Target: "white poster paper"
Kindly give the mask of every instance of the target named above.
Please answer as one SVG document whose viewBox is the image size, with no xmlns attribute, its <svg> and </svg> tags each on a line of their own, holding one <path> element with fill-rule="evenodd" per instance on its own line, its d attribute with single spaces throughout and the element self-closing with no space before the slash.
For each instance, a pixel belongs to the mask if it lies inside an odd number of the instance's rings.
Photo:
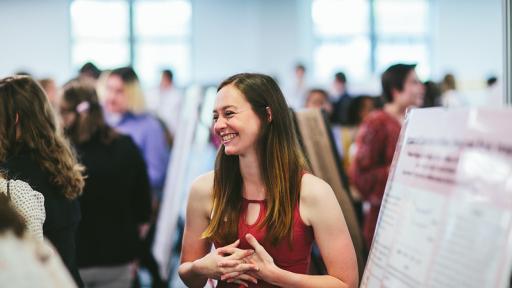
<svg viewBox="0 0 512 288">
<path fill-rule="evenodd" d="M 362 282 L 360 287 L 509 287 L 512 253 L 512 109 L 463 109 L 451 110 L 435 108 L 411 110 L 404 125 L 388 180 L 375 235 Z"/>
</svg>

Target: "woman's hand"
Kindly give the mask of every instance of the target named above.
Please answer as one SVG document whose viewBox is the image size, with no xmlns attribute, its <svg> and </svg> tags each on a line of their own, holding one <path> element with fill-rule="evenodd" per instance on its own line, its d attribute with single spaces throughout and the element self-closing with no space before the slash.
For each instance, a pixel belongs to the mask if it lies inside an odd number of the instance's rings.
<svg viewBox="0 0 512 288">
<path fill-rule="evenodd" d="M 279 269 L 275 264 L 272 257 L 268 253 L 262 245 L 258 242 L 254 236 L 250 234 L 246 234 L 246 239 L 250 245 L 254 248 L 254 253 L 246 257 L 243 261 L 251 264 L 256 266 L 256 271 L 241 272 L 243 273 L 235 272 L 229 273 L 223 275 L 221 279 L 225 280 L 229 283 L 234 282 L 232 283 L 244 284 L 239 282 L 240 280 L 258 283 L 252 280 L 256 280 L 255 278 L 264 280 L 267 282 L 271 283 L 271 280 Z M 230 263 L 220 262 L 221 266 L 226 266 Z"/>
<path fill-rule="evenodd" d="M 233 273 L 244 273 L 253 271 L 257 271 L 257 266 L 253 264 L 245 262 L 242 260 L 254 254 L 254 250 L 245 250 L 237 248 L 239 244 L 239 240 L 238 240 L 231 244 L 214 250 L 205 256 L 193 262 L 193 270 L 197 273 L 212 279 L 216 279 L 221 280 L 222 275 Z M 227 265 L 220 265 L 225 264 Z"/>
</svg>

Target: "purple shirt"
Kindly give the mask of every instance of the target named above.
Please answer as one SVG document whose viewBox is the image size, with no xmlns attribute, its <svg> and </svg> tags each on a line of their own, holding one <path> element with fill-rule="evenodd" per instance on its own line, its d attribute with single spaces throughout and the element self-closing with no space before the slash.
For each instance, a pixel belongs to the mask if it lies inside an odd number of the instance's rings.
<svg viewBox="0 0 512 288">
<path fill-rule="evenodd" d="M 107 115 L 107 122 L 119 132 L 130 136 L 136 144 L 141 152 L 145 160 L 152 190 L 158 195 L 159 197 L 164 185 L 170 152 L 169 146 L 165 137 L 164 128 L 155 117 L 148 114 L 135 114 L 128 112 L 122 115 L 120 119 L 116 119 L 111 115 Z"/>
</svg>

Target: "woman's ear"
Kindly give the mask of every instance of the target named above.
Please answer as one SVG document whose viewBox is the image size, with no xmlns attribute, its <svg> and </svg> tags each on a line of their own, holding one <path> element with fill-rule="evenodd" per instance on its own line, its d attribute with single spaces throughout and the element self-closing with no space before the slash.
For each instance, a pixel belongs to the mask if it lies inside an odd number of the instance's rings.
<svg viewBox="0 0 512 288">
<path fill-rule="evenodd" d="M 15 120 L 15 124 L 16 126 L 19 122 L 19 113 L 16 113 L 15 117 L 16 115 Z"/>
<path fill-rule="evenodd" d="M 270 124 L 272 121 L 272 112 L 271 108 L 267 106 L 265 109 L 266 109 L 267 115 L 267 120 Z"/>
</svg>

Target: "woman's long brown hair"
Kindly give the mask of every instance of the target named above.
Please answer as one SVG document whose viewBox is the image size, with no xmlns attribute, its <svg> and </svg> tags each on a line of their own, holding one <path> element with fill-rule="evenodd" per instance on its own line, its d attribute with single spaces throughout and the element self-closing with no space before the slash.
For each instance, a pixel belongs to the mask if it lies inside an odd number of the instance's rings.
<svg viewBox="0 0 512 288">
<path fill-rule="evenodd" d="M 232 76 L 221 83 L 218 90 L 228 85 L 233 85 L 242 93 L 260 119 L 262 124 L 258 146 L 260 170 L 267 193 L 267 213 L 261 226 L 267 228 L 266 240 L 274 245 L 286 237 L 291 241 L 291 235 L 294 217 L 294 209 L 299 200 L 301 177 L 308 168 L 303 154 L 300 149 L 290 113 L 283 95 L 276 82 L 268 75 L 243 73 Z M 242 199 L 242 178 L 239 165 L 239 157 L 235 155 L 225 155 L 224 146 L 220 147 L 216 158 L 213 191 L 213 204 L 212 219 L 202 235 L 218 243 L 227 244 L 237 239 L 238 226 Z M 267 106 L 272 111 L 272 122 L 268 121 Z"/>
<path fill-rule="evenodd" d="M 60 188 L 66 198 L 73 199 L 81 193 L 84 185 L 83 173 L 84 169 L 78 162 L 68 142 L 63 136 L 57 124 L 55 114 L 49 102 L 45 93 L 38 83 L 31 78 L 26 76 L 6 77 L 0 80 L 0 163 L 16 155 L 23 149 L 29 149 L 35 154 L 34 159 L 41 167 L 45 171 L 49 173 L 51 177 L 50 182 Z M 16 134 L 17 126 L 21 132 L 17 140 Z"/>
</svg>

